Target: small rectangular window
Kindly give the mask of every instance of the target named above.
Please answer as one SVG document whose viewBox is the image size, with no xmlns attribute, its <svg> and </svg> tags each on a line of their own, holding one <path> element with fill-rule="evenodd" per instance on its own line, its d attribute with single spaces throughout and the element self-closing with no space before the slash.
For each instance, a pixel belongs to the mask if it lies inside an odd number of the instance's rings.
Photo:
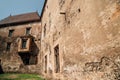
<svg viewBox="0 0 120 80">
<path fill-rule="evenodd" d="M 10 51 L 11 43 L 7 43 L 7 45 L 6 50 L 9 51 Z"/>
<path fill-rule="evenodd" d="M 9 34 L 8 37 L 12 37 L 13 35 L 14 30 L 9 30 Z"/>
<path fill-rule="evenodd" d="M 22 46 L 23 50 L 25 47 L 26 49 L 27 39 L 22 39 Z"/>
<path fill-rule="evenodd" d="M 26 28 L 26 35 L 29 35 L 30 33 L 31 28 Z"/>
</svg>

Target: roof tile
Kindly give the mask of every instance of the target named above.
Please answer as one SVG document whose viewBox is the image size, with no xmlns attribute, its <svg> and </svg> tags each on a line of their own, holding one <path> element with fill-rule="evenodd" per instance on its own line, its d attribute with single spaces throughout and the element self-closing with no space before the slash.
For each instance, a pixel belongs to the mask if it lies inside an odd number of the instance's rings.
<svg viewBox="0 0 120 80">
<path fill-rule="evenodd" d="M 40 17 L 37 12 L 31 12 L 33 13 L 29 13 L 17 15 L 11 16 L 11 15 L 6 18 L 4 18 L 4 19 L 0 21 L 0 25 L 10 24 L 17 23 L 25 22 L 34 21 L 40 20 Z"/>
</svg>

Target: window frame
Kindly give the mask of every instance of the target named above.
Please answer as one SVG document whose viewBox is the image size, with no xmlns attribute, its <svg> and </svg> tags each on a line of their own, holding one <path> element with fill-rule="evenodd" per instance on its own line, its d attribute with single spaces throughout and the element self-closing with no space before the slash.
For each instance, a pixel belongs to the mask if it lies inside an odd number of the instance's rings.
<svg viewBox="0 0 120 80">
<path fill-rule="evenodd" d="M 21 47 L 22 49 L 26 49 L 27 47 L 27 40 L 29 39 L 22 39 Z M 24 42 L 25 42 L 25 43 L 24 44 Z"/>
<path fill-rule="evenodd" d="M 27 27 L 25 33 L 27 35 L 31 34 L 31 27 Z"/>
<path fill-rule="evenodd" d="M 12 37 L 14 32 L 14 29 L 10 30 L 9 31 L 8 37 Z"/>
</svg>

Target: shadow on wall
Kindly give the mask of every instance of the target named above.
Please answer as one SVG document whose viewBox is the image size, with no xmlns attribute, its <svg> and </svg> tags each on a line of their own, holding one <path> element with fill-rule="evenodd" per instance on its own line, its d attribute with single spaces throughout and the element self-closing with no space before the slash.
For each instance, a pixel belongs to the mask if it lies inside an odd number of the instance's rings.
<svg viewBox="0 0 120 80">
<path fill-rule="evenodd" d="M 38 60 L 39 49 L 34 40 L 32 40 L 31 55 L 30 64 L 37 64 Z"/>
<path fill-rule="evenodd" d="M 36 65 L 38 61 L 38 57 L 39 49 L 34 41 L 35 40 L 32 40 L 31 51 L 29 52 L 19 53 L 19 55 L 21 58 L 25 66 L 26 65 Z"/>
<path fill-rule="evenodd" d="M 0 74 L 3 74 L 4 73 L 1 65 L 1 59 L 0 61 Z"/>
</svg>

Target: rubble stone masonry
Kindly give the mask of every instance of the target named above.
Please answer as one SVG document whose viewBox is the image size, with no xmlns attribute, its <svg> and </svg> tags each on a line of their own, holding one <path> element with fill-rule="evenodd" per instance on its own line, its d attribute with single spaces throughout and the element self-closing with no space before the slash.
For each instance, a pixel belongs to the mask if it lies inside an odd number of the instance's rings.
<svg viewBox="0 0 120 80">
<path fill-rule="evenodd" d="M 65 80 L 119 80 L 120 78 L 120 0 L 51 0 L 45 0 L 47 1 L 45 5 L 42 17 L 42 30 L 41 49 L 42 69 L 42 73 L 45 77 L 49 78 Z"/>
<path fill-rule="evenodd" d="M 45 0 L 45 6 L 44 6 L 41 18 L 41 22 L 33 22 L 17 25 L 17 23 L 12 26 L 13 25 L 7 25 L 5 28 L 4 26 L 0 27 L 0 65 L 2 68 L 4 73 L 5 72 L 9 72 L 32 73 L 38 73 L 42 74 L 45 78 L 53 80 L 120 80 L 120 0 Z M 25 34 L 30 33 L 30 36 Z"/>
<path fill-rule="evenodd" d="M 40 73 L 40 48 L 41 44 L 40 46 L 41 38 L 41 23 L 39 22 L 29 22 L 31 23 L 20 24 L 12 26 L 11 25 L 6 27 L 1 27 L 0 30 L 0 61 L 1 61 L 0 65 L 2 66 L 3 72 L 10 72 L 14 73 L 12 72 L 23 73 Z M 22 43 L 22 39 L 28 40 L 27 41 L 26 43 Z M 27 36 L 26 29 L 30 29 L 29 33 Z M 24 47 L 25 47 L 23 50 L 22 45 L 25 44 Z M 12 32 L 10 34 L 10 31 L 14 31 Z"/>
</svg>

